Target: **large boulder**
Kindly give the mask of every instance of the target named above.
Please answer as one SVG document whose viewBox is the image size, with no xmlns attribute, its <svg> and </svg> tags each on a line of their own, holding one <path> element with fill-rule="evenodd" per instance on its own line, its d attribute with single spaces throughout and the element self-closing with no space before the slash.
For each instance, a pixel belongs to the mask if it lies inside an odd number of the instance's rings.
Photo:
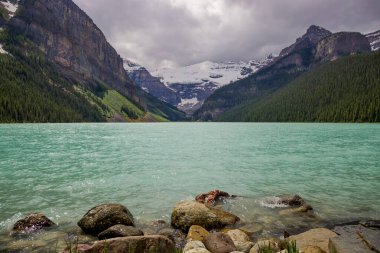
<svg viewBox="0 0 380 253">
<path fill-rule="evenodd" d="M 113 238 L 118 237 L 136 236 L 140 236 L 144 235 L 142 231 L 141 230 L 131 226 L 127 226 L 119 224 L 111 227 L 98 234 L 98 238 L 101 240 Z"/>
<path fill-rule="evenodd" d="M 330 230 L 325 228 L 316 228 L 297 235 L 289 236 L 286 240 L 290 242 L 292 241 L 296 241 L 297 247 L 303 252 L 305 247 L 310 246 L 316 246 L 320 248 L 322 250 L 326 252 L 329 252 L 328 247 L 330 238 L 333 238 L 337 236 L 337 234 Z"/>
<path fill-rule="evenodd" d="M 237 250 L 235 245 L 231 238 L 227 235 L 223 233 L 219 232 L 215 233 L 212 233 L 208 235 L 205 239 L 204 243 L 206 247 L 210 252 L 215 253 L 229 253 Z"/>
<path fill-rule="evenodd" d="M 139 236 L 123 237 L 115 238 L 103 241 L 99 241 L 95 243 L 92 247 L 82 252 L 87 253 L 102 253 L 106 252 L 111 253 L 117 253 L 121 252 L 126 253 L 163 253 L 176 253 L 176 249 L 172 241 L 165 237 L 157 235 L 151 236 Z"/>
<path fill-rule="evenodd" d="M 198 202 L 194 201 L 185 201 L 177 204 L 172 213 L 171 218 L 171 223 L 173 227 L 181 229 L 186 231 L 193 225 L 198 225 L 203 227 L 207 229 L 222 228 L 228 225 L 232 225 L 240 220 L 237 216 L 222 210 L 210 207 Z"/>
<path fill-rule="evenodd" d="M 17 221 L 14 225 L 12 230 L 12 234 L 14 235 L 33 232 L 41 229 L 50 227 L 55 225 L 55 223 L 45 216 L 45 215 L 37 213 L 33 213 L 29 215 L 22 219 Z"/>
<path fill-rule="evenodd" d="M 119 204 L 104 204 L 95 207 L 89 210 L 78 223 L 79 227 L 87 234 L 97 235 L 107 229 L 115 225 L 121 224 L 128 226 L 134 226 L 133 217 L 127 208 Z"/>
<path fill-rule="evenodd" d="M 214 205 L 219 201 L 223 201 L 226 198 L 231 196 L 226 192 L 219 190 L 214 190 L 209 192 L 200 194 L 196 196 L 195 200 L 198 202 L 203 203 L 207 205 L 213 206 Z"/>
</svg>

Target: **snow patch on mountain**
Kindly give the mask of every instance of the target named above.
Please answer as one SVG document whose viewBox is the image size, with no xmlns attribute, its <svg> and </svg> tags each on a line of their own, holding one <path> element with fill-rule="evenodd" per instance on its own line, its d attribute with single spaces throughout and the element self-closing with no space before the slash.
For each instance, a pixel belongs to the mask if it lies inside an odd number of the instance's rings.
<svg viewBox="0 0 380 253">
<path fill-rule="evenodd" d="M 366 35 L 366 38 L 367 37 L 369 41 L 371 46 L 371 50 L 374 51 L 376 51 L 380 49 L 380 29 L 379 31 L 372 33 Z"/>
<path fill-rule="evenodd" d="M 8 52 L 3 49 L 3 45 L 1 43 L 0 46 L 0 54 L 8 54 Z"/>
<path fill-rule="evenodd" d="M 131 72 L 143 69 L 143 68 L 145 68 L 140 65 L 127 59 L 123 59 L 123 66 L 125 70 L 129 73 L 131 73 Z"/>
<path fill-rule="evenodd" d="M 8 11 L 9 12 L 9 16 L 12 18 L 15 14 L 19 6 L 17 1 L 14 3 L 13 3 L 9 1 L 5 2 L 0 2 Z"/>
</svg>

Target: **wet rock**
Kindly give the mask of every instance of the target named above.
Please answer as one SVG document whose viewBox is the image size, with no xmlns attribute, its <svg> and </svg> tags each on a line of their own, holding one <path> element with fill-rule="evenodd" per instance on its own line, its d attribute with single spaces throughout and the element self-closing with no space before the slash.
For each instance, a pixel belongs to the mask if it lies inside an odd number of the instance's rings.
<svg viewBox="0 0 380 253">
<path fill-rule="evenodd" d="M 203 241 L 205 237 L 209 235 L 209 232 L 205 229 L 203 227 L 196 225 L 192 225 L 194 226 L 191 226 L 188 232 L 187 237 L 186 239 L 189 240 L 199 241 Z"/>
<path fill-rule="evenodd" d="M 121 225 L 119 224 L 120 225 L 115 225 L 98 234 L 98 238 L 101 240 L 113 238 L 117 237 L 136 236 L 140 236 L 144 235 L 142 231 L 134 227 L 130 226 Z"/>
<path fill-rule="evenodd" d="M 296 206 L 300 206 L 304 204 L 306 204 L 305 203 L 304 199 L 301 196 L 297 195 L 280 195 L 279 197 L 278 195 L 278 200 L 273 200 L 273 203 L 271 204 L 278 204 L 292 207 Z"/>
<path fill-rule="evenodd" d="M 260 251 L 260 249 L 267 248 L 269 248 L 274 252 L 280 251 L 280 242 L 276 239 L 272 238 L 272 239 L 259 240 L 251 249 L 249 252 L 250 253 L 259 253 Z"/>
<path fill-rule="evenodd" d="M 327 253 L 320 248 L 321 247 L 316 246 L 306 246 L 305 248 L 304 246 L 302 253 Z"/>
<path fill-rule="evenodd" d="M 312 214 L 313 209 L 312 206 L 305 204 L 304 204 L 299 207 L 286 209 L 279 212 L 280 215 L 285 216 L 290 215 L 303 214 L 307 214 L 305 213 L 312 215 L 313 213 Z"/>
<path fill-rule="evenodd" d="M 361 225 L 347 225 L 345 226 L 339 226 L 334 228 L 334 232 L 336 232 L 339 236 L 330 239 L 329 244 L 329 248 L 331 252 L 341 253 L 348 252 L 354 252 L 352 253 L 361 252 L 365 253 L 374 252 L 380 252 L 380 230 L 368 228 Z"/>
<path fill-rule="evenodd" d="M 223 233 L 219 232 L 215 233 L 212 233 L 207 236 L 204 243 L 206 247 L 210 252 L 215 253 L 229 253 L 237 250 L 231 238 L 227 235 Z"/>
<path fill-rule="evenodd" d="M 317 229 L 312 229 L 303 233 L 296 235 L 291 236 L 286 239 L 288 241 L 296 241 L 297 245 L 298 248 L 302 251 L 307 246 L 317 246 L 323 250 L 324 251 L 329 252 L 328 247 L 330 238 L 333 238 L 337 236 L 337 234 L 330 230 L 325 228 L 315 228 Z"/>
<path fill-rule="evenodd" d="M 186 236 L 182 231 L 178 229 L 168 228 L 163 228 L 157 233 L 160 235 L 165 236 L 169 239 L 174 243 L 176 248 L 183 248 L 186 243 Z"/>
<path fill-rule="evenodd" d="M 189 250 L 198 249 L 206 249 L 205 245 L 200 241 L 196 241 L 195 240 L 191 241 L 188 241 L 185 246 L 183 250 L 184 253 L 191 251 Z"/>
<path fill-rule="evenodd" d="M 369 221 L 364 221 L 360 222 L 360 226 L 361 225 L 365 227 L 377 229 L 380 229 L 380 220 L 371 220 Z"/>
<path fill-rule="evenodd" d="M 28 233 L 30 233 L 41 229 L 50 227 L 55 225 L 56 224 L 45 216 L 45 215 L 37 213 L 33 213 L 22 219 L 17 221 L 14 225 L 12 231 L 12 235 L 18 235 Z"/>
<path fill-rule="evenodd" d="M 76 244 L 78 245 L 71 246 L 60 253 L 73 253 L 71 252 L 82 253 L 86 251 L 86 250 L 90 250 L 92 246 L 93 245 L 87 244 Z"/>
<path fill-rule="evenodd" d="M 121 252 L 128 253 L 149 253 L 153 252 L 158 253 L 176 253 L 175 247 L 172 241 L 167 238 L 163 236 L 156 235 L 154 236 L 139 236 L 123 237 L 115 238 L 103 241 L 98 241 L 89 249 L 82 252 L 87 253 L 102 253 L 106 252 L 111 253 L 117 253 Z"/>
<path fill-rule="evenodd" d="M 231 196 L 226 192 L 219 190 L 214 190 L 209 192 L 200 194 L 196 196 L 195 200 L 200 203 L 204 203 L 204 204 L 212 206 L 216 204 L 216 202 L 221 201 L 222 201 L 226 198 Z"/>
<path fill-rule="evenodd" d="M 100 205 L 93 208 L 88 211 L 78 223 L 79 227 L 87 234 L 97 235 L 107 229 L 115 225 L 121 224 L 128 226 L 134 226 L 133 219 L 132 215 L 127 208 L 121 205 L 117 204 L 103 204 L 105 205 Z"/>
<path fill-rule="evenodd" d="M 222 210 L 210 207 L 198 202 L 194 201 L 185 201 L 177 204 L 172 213 L 171 219 L 171 223 L 173 227 L 181 229 L 186 231 L 193 225 L 198 225 L 203 227 L 207 229 L 222 228 L 228 225 L 232 225 L 239 221 L 238 217 L 232 214 Z"/>
<path fill-rule="evenodd" d="M 250 242 L 250 239 L 248 235 L 244 232 L 238 229 L 234 229 L 227 232 L 227 234 L 232 240 L 238 251 L 248 253 L 250 250 L 254 245 L 254 243 Z"/>
</svg>

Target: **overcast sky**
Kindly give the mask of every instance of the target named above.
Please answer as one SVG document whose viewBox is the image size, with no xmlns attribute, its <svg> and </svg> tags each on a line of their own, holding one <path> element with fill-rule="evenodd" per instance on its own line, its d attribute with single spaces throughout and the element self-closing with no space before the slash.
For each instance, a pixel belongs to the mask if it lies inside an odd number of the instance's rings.
<svg viewBox="0 0 380 253">
<path fill-rule="evenodd" d="M 343 31 L 356 31 L 367 33 L 380 29 L 380 0 L 74 0 L 94 21 L 104 33 L 109 41 L 116 49 L 122 57 L 127 58 L 153 69 L 159 66 L 183 66 L 207 60 L 218 61 L 229 61 L 257 59 L 262 58 L 271 53 L 278 53 L 284 47 L 294 42 L 296 38 L 302 35 L 311 24 L 320 25 L 333 32 Z"/>
</svg>

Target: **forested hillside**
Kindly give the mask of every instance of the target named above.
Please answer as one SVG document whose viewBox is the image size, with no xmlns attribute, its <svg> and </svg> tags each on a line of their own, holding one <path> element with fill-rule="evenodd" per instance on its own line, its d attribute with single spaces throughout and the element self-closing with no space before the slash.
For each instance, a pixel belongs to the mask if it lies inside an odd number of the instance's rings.
<svg viewBox="0 0 380 253">
<path fill-rule="evenodd" d="M 259 101 L 252 101 L 228 111 L 217 118 L 218 121 L 236 121 L 285 122 L 289 121 L 296 122 L 380 122 L 380 52 L 373 53 L 344 57 L 335 61 L 324 64 L 304 74 L 283 88 L 278 90 L 272 94 L 261 98 Z"/>
</svg>

